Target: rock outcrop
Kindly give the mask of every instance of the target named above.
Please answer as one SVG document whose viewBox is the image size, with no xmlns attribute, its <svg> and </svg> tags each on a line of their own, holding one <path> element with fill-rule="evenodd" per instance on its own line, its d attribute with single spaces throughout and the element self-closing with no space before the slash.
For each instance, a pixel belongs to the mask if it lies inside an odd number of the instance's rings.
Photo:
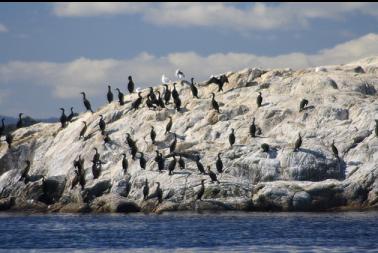
<svg viewBox="0 0 378 253">
<path fill-rule="evenodd" d="M 137 98 L 137 94 L 125 95 L 125 105 L 121 106 L 116 102 L 104 105 L 94 113 L 88 112 L 82 113 L 64 128 L 58 123 L 40 123 L 14 131 L 12 148 L 8 149 L 3 136 L 0 148 L 0 210 L 60 212 L 156 212 L 190 210 L 247 210 L 307 211 L 374 208 L 378 206 L 378 139 L 374 132 L 378 111 L 377 93 L 378 85 L 378 58 L 372 57 L 344 65 L 324 66 L 299 70 L 283 69 L 266 70 L 254 68 L 225 74 L 230 81 L 223 86 L 224 92 L 219 92 L 216 84 L 199 83 L 199 99 L 192 98 L 190 87 L 184 83 L 176 85 L 182 102 L 181 111 L 174 110 L 172 103 L 164 109 L 151 110 L 145 106 L 145 98 L 138 111 L 130 110 L 132 101 Z M 222 153 L 223 173 L 216 173 L 220 184 L 211 182 L 209 175 L 199 174 L 194 157 L 199 156 L 203 165 L 216 172 L 215 164 L 218 153 Z M 182 171 L 177 164 L 172 176 L 168 174 L 168 165 L 172 159 L 169 149 L 174 137 L 173 132 L 177 135 L 176 154 L 182 154 L 187 167 Z M 84 159 L 84 175 L 86 183 L 82 190 L 79 183 L 71 190 L 75 175 L 73 162 L 80 156 Z M 126 133 L 130 133 L 147 162 L 145 170 L 140 167 L 139 156 L 133 161 L 126 140 Z M 93 179 L 92 170 L 93 148 L 98 148 L 102 162 L 100 177 Z M 99 115 L 103 115 L 111 141 L 106 145 L 98 125 Z M 159 150 L 166 157 L 165 170 L 160 174 L 155 158 L 155 150 Z M 26 160 L 32 161 L 27 185 L 20 179 Z M 251 138 L 248 132 L 254 117 L 258 129 L 256 138 Z M 220 114 L 211 108 L 211 91 L 216 94 L 215 98 L 220 106 Z M 302 136 L 303 144 L 297 152 L 292 151 L 299 132 Z M 206 179 L 202 200 L 196 200 L 202 179 Z M 231 149 L 228 139 L 231 129 L 235 129 L 236 141 Z M 88 128 L 84 138 L 79 140 L 79 133 L 83 126 L 82 121 L 87 121 Z M 165 127 L 168 122 L 168 115 L 173 117 L 173 125 L 170 133 L 165 134 Z M 126 174 L 122 167 L 122 153 L 127 153 L 128 165 Z M 143 189 L 146 178 L 149 185 L 149 196 L 143 201 Z M 151 141 L 149 133 L 153 125 L 157 134 L 155 146 Z M 339 159 L 332 154 L 331 144 L 334 139 L 339 152 Z M 155 182 L 159 182 L 162 193 L 162 203 L 158 201 Z M 262 92 L 263 99 L 262 106 L 258 108 L 256 102 L 257 92 Z M 309 103 L 300 113 L 299 104 L 304 97 Z M 269 144 L 269 152 L 264 152 L 260 146 L 264 143 Z M 163 91 L 163 86 L 156 86 L 155 90 Z M 144 98 L 149 93 L 147 88 L 142 94 Z"/>
</svg>

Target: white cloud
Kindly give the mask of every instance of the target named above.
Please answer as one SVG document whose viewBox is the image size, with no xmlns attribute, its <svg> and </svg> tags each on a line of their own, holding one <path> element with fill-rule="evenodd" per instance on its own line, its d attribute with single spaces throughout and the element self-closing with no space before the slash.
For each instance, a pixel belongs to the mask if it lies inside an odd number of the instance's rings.
<svg viewBox="0 0 378 253">
<path fill-rule="evenodd" d="M 246 8 L 240 8 L 236 5 L 228 3 L 118 3 L 55 3 L 53 9 L 53 13 L 58 16 L 75 17 L 81 16 L 83 17 L 105 15 L 111 15 L 132 14 L 139 13 L 145 21 L 157 25 L 184 26 L 202 26 L 222 28 L 229 28 L 239 30 L 266 30 L 286 28 L 302 28 L 307 27 L 312 19 L 329 19 L 340 20 L 345 19 L 350 15 L 354 13 L 358 13 L 366 15 L 378 16 L 378 3 L 283 3 L 275 4 L 257 3 L 248 5 Z"/>
<path fill-rule="evenodd" d="M 300 68 L 324 65 L 347 63 L 362 58 L 378 55 L 378 34 L 369 34 L 360 38 L 337 45 L 333 48 L 321 50 L 315 54 L 294 53 L 269 57 L 245 53 L 221 53 L 202 56 L 193 52 L 186 52 L 172 53 L 160 58 L 147 53 L 142 53 L 133 58 L 122 60 L 109 59 L 97 60 L 81 58 L 65 63 L 41 62 L 29 62 L 15 61 L 0 65 L 0 85 L 7 84 L 27 83 L 34 86 L 40 86 L 51 87 L 55 96 L 63 98 L 78 97 L 80 91 L 84 90 L 91 95 L 103 94 L 105 85 L 105 80 L 109 80 L 113 87 L 118 87 L 125 90 L 127 77 L 130 73 L 134 78 L 137 86 L 146 87 L 160 84 L 160 78 L 163 73 L 174 80 L 174 71 L 178 68 L 182 69 L 188 77 L 194 76 L 197 81 L 205 80 L 212 74 L 217 74 L 234 70 L 240 70 L 247 67 L 259 67 L 266 68 L 285 67 Z"/>
<path fill-rule="evenodd" d="M 8 29 L 4 24 L 0 23 L 0 33 L 4 32 L 8 32 Z"/>
</svg>

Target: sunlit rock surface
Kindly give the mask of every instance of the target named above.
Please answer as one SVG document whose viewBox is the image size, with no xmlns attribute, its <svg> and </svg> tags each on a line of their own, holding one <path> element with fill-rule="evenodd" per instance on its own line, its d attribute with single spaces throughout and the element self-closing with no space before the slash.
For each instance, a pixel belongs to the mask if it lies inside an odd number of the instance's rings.
<svg viewBox="0 0 378 253">
<path fill-rule="evenodd" d="M 372 57 L 349 64 L 317 67 L 299 70 L 283 69 L 264 69 L 252 68 L 226 74 L 230 82 L 223 86 L 224 92 L 219 92 L 216 84 L 205 85 L 206 80 L 197 85 L 200 99 L 193 98 L 188 84 L 176 84 L 182 103 L 182 110 L 178 113 L 170 103 L 165 109 L 151 110 L 145 106 L 145 98 L 140 110 L 130 111 L 131 102 L 137 98 L 137 94 L 125 95 L 126 105 L 120 106 L 117 101 L 99 108 L 94 114 L 88 112 L 82 113 L 63 130 L 58 123 L 54 124 L 42 123 L 14 131 L 14 146 L 9 150 L 3 136 L 0 148 L 0 210 L 22 210 L 76 212 L 156 212 L 190 210 L 250 210 L 311 211 L 315 210 L 371 208 L 378 206 L 378 138 L 374 135 L 375 121 L 378 117 L 377 91 L 378 87 L 378 58 Z M 173 139 L 173 133 L 177 134 L 176 152 L 185 154 L 186 169 L 180 170 L 178 163 L 171 177 L 167 169 L 172 157 L 166 159 L 164 172 L 160 174 L 154 159 L 157 148 L 164 156 L 169 155 L 169 146 Z M 79 184 L 71 190 L 72 181 L 75 176 L 73 162 L 80 155 L 84 160 L 86 185 L 82 191 Z M 147 163 L 146 170 L 141 169 L 138 154 L 136 160 L 132 160 L 126 140 L 126 133 L 130 133 L 140 151 L 144 153 Z M 200 174 L 193 159 L 198 154 L 204 167 L 211 166 L 211 170 L 216 173 L 220 184 L 212 183 L 209 176 Z M 102 166 L 100 178 L 93 180 L 92 161 L 95 146 L 99 150 Z M 112 143 L 105 145 L 98 125 L 99 115 L 103 115 Z M 19 182 L 26 160 L 31 160 L 30 183 Z M 249 129 L 253 116 L 261 133 L 255 138 L 250 138 Z M 215 162 L 220 151 L 225 170 L 221 175 L 216 171 Z M 211 91 L 216 94 L 215 98 L 220 106 L 220 114 L 211 108 Z M 159 204 L 156 195 L 156 182 L 160 182 L 164 200 Z M 292 152 L 299 132 L 304 142 L 298 152 Z M 122 152 L 127 154 L 129 167 L 126 175 L 122 169 Z M 196 200 L 202 179 L 206 179 L 202 201 Z M 231 128 L 235 129 L 236 142 L 231 149 L 228 139 Z M 79 133 L 83 126 L 83 121 L 89 123 L 85 138 L 79 141 Z M 146 178 L 149 184 L 149 198 L 143 201 L 143 189 Z M 149 134 L 152 125 L 157 133 L 156 144 L 152 145 Z M 168 115 L 174 119 L 171 133 L 165 134 L 165 127 L 169 120 Z M 334 139 L 339 152 L 340 160 L 334 156 L 330 146 Z M 299 113 L 299 103 L 304 97 L 310 103 Z M 262 107 L 257 108 L 256 98 L 260 90 L 263 97 Z M 263 152 L 261 146 L 265 142 L 270 148 L 269 152 Z M 163 88 L 160 84 L 153 89 L 163 92 Z M 149 92 L 146 88 L 142 94 L 144 99 Z"/>
</svg>

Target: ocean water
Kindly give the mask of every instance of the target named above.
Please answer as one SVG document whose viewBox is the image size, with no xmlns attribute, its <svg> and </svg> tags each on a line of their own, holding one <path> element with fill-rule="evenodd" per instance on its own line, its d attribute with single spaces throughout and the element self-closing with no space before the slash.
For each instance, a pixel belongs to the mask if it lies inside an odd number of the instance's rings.
<svg viewBox="0 0 378 253">
<path fill-rule="evenodd" d="M 35 215 L 0 213 L 0 252 L 217 252 L 366 252 L 378 252 L 378 212 L 366 212 L 310 213 L 253 213 L 236 212 L 216 213 L 169 213 L 158 215 L 134 214 L 130 215 L 116 214 L 89 214 L 83 215 L 61 214 Z"/>
</svg>

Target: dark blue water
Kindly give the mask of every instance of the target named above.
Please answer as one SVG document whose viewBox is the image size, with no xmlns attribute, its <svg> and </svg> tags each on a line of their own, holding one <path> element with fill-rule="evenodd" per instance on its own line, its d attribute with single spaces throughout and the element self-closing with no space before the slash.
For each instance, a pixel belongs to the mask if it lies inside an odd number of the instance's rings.
<svg viewBox="0 0 378 253">
<path fill-rule="evenodd" d="M 378 252 L 378 212 L 348 212 L 344 213 L 233 213 L 199 214 L 172 213 L 160 215 L 112 215 L 108 214 L 100 215 L 20 215 L 0 213 L 0 251 L 8 253 L 10 248 L 19 251 L 28 251 L 32 249 L 36 252 L 65 252 L 69 251 L 84 252 L 122 252 L 126 251 L 137 252 L 189 252 L 196 251 L 200 252 L 219 251 L 260 252 Z"/>
</svg>

